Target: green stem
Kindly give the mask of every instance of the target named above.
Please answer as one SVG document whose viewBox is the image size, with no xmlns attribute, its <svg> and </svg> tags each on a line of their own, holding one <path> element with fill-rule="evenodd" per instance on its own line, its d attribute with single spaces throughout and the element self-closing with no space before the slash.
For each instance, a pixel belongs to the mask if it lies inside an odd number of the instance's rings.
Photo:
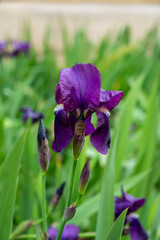
<svg viewBox="0 0 160 240">
<path fill-rule="evenodd" d="M 71 177 L 70 182 L 69 191 L 68 198 L 66 203 L 66 207 L 70 206 L 71 204 L 72 190 L 73 192 L 74 181 L 76 169 L 77 163 L 77 159 L 74 159 L 72 167 Z"/>
<path fill-rule="evenodd" d="M 92 238 L 96 236 L 96 233 L 94 232 L 88 232 L 84 233 L 79 233 L 79 237 L 84 238 Z"/>
<path fill-rule="evenodd" d="M 74 205 L 74 207 L 77 207 L 78 206 L 81 199 L 83 195 L 79 194 L 77 199 Z"/>
<path fill-rule="evenodd" d="M 70 183 L 68 197 L 66 204 L 66 207 L 70 206 L 71 202 L 72 194 L 74 183 L 75 174 L 76 170 L 77 163 L 77 159 L 74 159 L 72 167 L 72 169 Z M 60 240 L 61 238 L 61 234 L 62 236 L 63 231 L 66 221 L 64 221 L 63 217 L 62 220 L 58 233 L 58 234 L 56 238 L 56 240 Z"/>
<path fill-rule="evenodd" d="M 35 238 L 36 240 L 36 235 L 34 234 L 23 234 L 18 236 L 14 239 L 31 239 Z"/>
<path fill-rule="evenodd" d="M 47 224 L 46 209 L 46 203 L 45 188 L 45 173 L 42 173 L 42 211 L 43 225 L 43 232 L 46 233 L 47 233 Z"/>
<path fill-rule="evenodd" d="M 65 219 L 63 219 L 60 226 L 56 239 L 56 240 L 60 240 L 61 238 L 61 236 L 63 232 L 64 227 L 66 222 L 63 220 Z"/>
<path fill-rule="evenodd" d="M 16 239 L 28 239 L 35 238 L 36 240 L 36 235 L 34 234 L 22 234 L 18 236 L 17 235 Z M 82 238 L 90 238 L 95 237 L 96 233 L 95 235 L 95 232 L 87 232 L 85 233 L 79 233 L 79 237 Z"/>
</svg>

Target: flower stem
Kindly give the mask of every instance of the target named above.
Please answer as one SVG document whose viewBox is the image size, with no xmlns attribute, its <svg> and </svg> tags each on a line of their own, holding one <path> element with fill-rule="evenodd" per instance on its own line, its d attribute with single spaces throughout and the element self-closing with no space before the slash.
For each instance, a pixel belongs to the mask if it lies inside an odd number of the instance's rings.
<svg viewBox="0 0 160 240">
<path fill-rule="evenodd" d="M 84 238 L 91 238 L 95 237 L 96 233 L 95 235 L 95 232 L 87 232 L 85 233 L 79 233 L 79 237 Z"/>
<path fill-rule="evenodd" d="M 46 203 L 45 188 L 45 173 L 42 173 L 42 211 L 43 225 L 43 232 L 46 233 L 47 233 L 47 225 L 46 210 Z"/>
<path fill-rule="evenodd" d="M 72 194 L 74 183 L 75 174 L 76 170 L 77 163 L 77 159 L 74 159 L 72 167 L 72 169 L 70 183 L 68 197 L 66 204 L 66 207 L 70 206 L 71 202 Z M 58 234 L 56 238 L 56 240 L 60 240 L 61 238 L 61 234 L 62 236 L 63 230 L 66 222 L 63 217 L 62 220 L 58 233 Z"/>
<path fill-rule="evenodd" d="M 66 207 L 70 206 L 71 202 L 72 193 L 74 184 L 75 173 L 76 171 L 77 161 L 78 160 L 74 159 L 72 167 L 71 177 L 70 182 L 69 191 L 68 198 L 66 203 Z"/>
<path fill-rule="evenodd" d="M 63 232 L 64 227 L 66 222 L 65 222 L 63 218 L 62 221 L 57 235 L 56 240 L 60 240 L 61 238 L 61 236 Z"/>
<path fill-rule="evenodd" d="M 74 207 L 77 207 L 78 206 L 81 199 L 83 195 L 79 194 L 77 199 L 74 205 Z"/>
</svg>

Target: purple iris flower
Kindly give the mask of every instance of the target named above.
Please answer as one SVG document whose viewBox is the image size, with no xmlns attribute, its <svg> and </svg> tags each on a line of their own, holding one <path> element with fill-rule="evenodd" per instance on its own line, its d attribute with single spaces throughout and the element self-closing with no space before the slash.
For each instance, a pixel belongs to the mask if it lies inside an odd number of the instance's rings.
<svg viewBox="0 0 160 240">
<path fill-rule="evenodd" d="M 58 105 L 55 109 L 55 124 L 54 128 L 55 138 L 52 144 L 52 149 L 56 152 L 60 152 L 69 145 L 74 135 L 75 124 L 80 120 L 83 120 L 85 123 L 85 136 L 90 135 L 90 141 L 97 151 L 103 154 L 107 154 L 110 147 L 110 134 L 109 111 L 115 108 L 118 103 L 119 103 L 123 96 L 123 92 L 119 91 L 106 91 L 100 88 L 101 84 L 101 78 L 100 73 L 94 65 L 90 64 L 82 64 L 78 63 L 71 68 L 67 68 L 63 69 L 60 73 L 59 83 L 56 89 L 55 99 Z M 97 125 L 96 130 L 91 122 L 91 117 L 93 112 L 96 112 L 97 118 Z"/>
<path fill-rule="evenodd" d="M 22 53 L 27 54 L 28 54 L 30 48 L 30 44 L 27 42 L 17 41 L 13 41 L 12 44 L 12 49 L 13 47 L 11 54 L 11 56 L 17 56 Z"/>
<path fill-rule="evenodd" d="M 34 112 L 31 108 L 27 107 L 23 107 L 22 109 L 21 107 L 22 114 L 23 112 L 22 118 L 25 123 L 27 122 L 28 118 L 31 118 L 32 119 L 32 123 L 34 123 L 40 120 L 40 119 L 44 118 L 44 115 L 41 113 Z"/>
<path fill-rule="evenodd" d="M 5 55 L 5 51 L 6 43 L 5 41 L 0 41 L 0 57 L 1 57 Z"/>
<path fill-rule="evenodd" d="M 61 238 L 61 240 L 78 240 L 79 228 L 75 225 L 65 225 Z M 49 229 L 48 228 L 49 240 L 55 240 L 58 232 L 58 230 L 56 229 L 51 225 Z"/>
<path fill-rule="evenodd" d="M 129 224 L 129 228 L 124 228 L 124 234 L 130 234 L 132 240 L 146 240 L 148 239 L 148 235 L 147 233 L 142 226 L 139 220 L 138 221 L 138 216 L 133 213 L 136 211 L 144 205 L 145 201 L 145 199 L 144 198 L 140 199 L 138 198 L 134 198 L 133 196 L 126 193 L 125 193 L 122 188 L 122 198 L 116 197 L 115 198 L 115 218 L 117 218 L 127 207 L 128 209 L 128 210 L 125 221 L 125 226 L 128 222 Z"/>
</svg>

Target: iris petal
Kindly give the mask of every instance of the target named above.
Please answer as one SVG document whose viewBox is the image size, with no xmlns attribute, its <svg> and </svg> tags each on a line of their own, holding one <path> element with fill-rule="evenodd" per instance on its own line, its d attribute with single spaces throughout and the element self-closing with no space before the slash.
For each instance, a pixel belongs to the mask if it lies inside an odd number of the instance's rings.
<svg viewBox="0 0 160 240">
<path fill-rule="evenodd" d="M 62 104 L 63 100 L 62 99 L 61 90 L 59 84 L 58 84 L 56 88 L 55 97 L 57 104 Z"/>
<path fill-rule="evenodd" d="M 53 142 L 52 143 L 52 147 L 53 151 L 58 152 L 60 152 L 70 144 L 73 135 L 71 126 L 69 118 L 66 113 L 65 110 L 62 109 L 57 112 L 56 112 L 54 124 L 54 130 L 55 138 Z"/>
<path fill-rule="evenodd" d="M 99 111 L 99 112 L 95 113 L 97 114 L 98 121 L 97 122 L 97 126 L 96 130 L 92 133 L 90 137 L 90 141 L 97 151 L 103 154 L 107 154 L 108 151 L 110 147 L 110 126 L 109 119 L 108 115 L 104 113 Z"/>
<path fill-rule="evenodd" d="M 69 225 L 65 225 L 61 238 L 61 240 L 78 240 L 79 229 L 80 228 L 75 225 L 71 224 Z M 49 230 L 48 228 L 49 240 L 55 240 L 58 232 L 59 231 L 52 226 L 50 226 Z"/>
<path fill-rule="evenodd" d="M 100 91 L 100 106 L 102 106 L 106 108 L 110 111 L 116 107 L 119 103 L 121 100 L 123 96 L 123 92 L 119 91 L 106 91 L 102 89 Z"/>
<path fill-rule="evenodd" d="M 85 129 L 85 136 L 87 136 L 91 134 L 95 131 L 95 129 L 92 123 L 91 122 L 91 114 L 85 121 L 86 126 Z"/>
<path fill-rule="evenodd" d="M 131 203 L 126 201 L 123 201 L 121 198 L 115 197 L 115 220 L 126 208 L 130 208 L 131 207 Z"/>
<path fill-rule="evenodd" d="M 144 205 L 145 201 L 145 199 L 143 198 L 136 198 L 131 195 L 126 193 L 122 190 L 122 195 L 123 193 L 122 197 L 122 201 L 125 202 L 127 202 L 131 204 L 130 208 L 128 210 L 128 214 L 136 211 Z"/>
<path fill-rule="evenodd" d="M 131 237 L 132 240 L 146 240 L 148 239 L 148 235 L 147 233 L 142 226 L 140 222 L 136 217 L 132 216 L 130 216 L 129 220 L 130 224 L 129 228 Z"/>
<path fill-rule="evenodd" d="M 95 111 L 99 104 L 100 91 L 100 87 L 101 81 L 100 73 L 96 67 L 94 65 L 90 64 L 77 64 L 70 68 L 66 68 L 61 71 L 59 83 L 63 101 L 65 111 L 70 112 L 74 111 L 75 109 L 79 108 L 82 110 L 89 108 L 88 109 Z"/>
</svg>

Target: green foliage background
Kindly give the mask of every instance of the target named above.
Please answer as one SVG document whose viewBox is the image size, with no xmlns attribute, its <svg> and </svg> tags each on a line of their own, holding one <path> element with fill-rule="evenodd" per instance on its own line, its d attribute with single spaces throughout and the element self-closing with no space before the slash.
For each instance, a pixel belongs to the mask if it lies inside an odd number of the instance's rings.
<svg viewBox="0 0 160 240">
<path fill-rule="evenodd" d="M 63 59 L 61 66 L 70 67 L 79 62 L 84 63 L 89 62 L 97 66 L 101 73 L 102 88 L 106 90 L 119 90 L 124 91 L 124 97 L 121 103 L 111 113 L 110 117 L 112 138 L 112 146 L 107 156 L 100 155 L 91 145 L 88 137 L 86 138 L 85 145 L 79 160 L 72 200 L 76 200 L 79 176 L 88 155 L 91 159 L 91 178 L 85 194 L 75 216 L 71 221 L 79 226 L 82 232 L 89 231 L 96 232 L 96 240 L 113 239 L 108 237 L 113 234 L 113 230 L 109 233 L 113 220 L 114 207 L 113 203 L 114 195 L 121 196 L 120 188 L 123 185 L 125 191 L 132 194 L 136 197 L 146 197 L 146 205 L 139 211 L 141 223 L 148 232 L 151 240 L 160 240 L 160 125 L 160 111 L 159 107 L 160 85 L 160 42 L 157 29 L 152 29 L 143 39 L 133 43 L 130 29 L 127 27 L 114 38 L 107 35 L 96 46 L 89 40 L 84 30 L 77 30 L 72 44 L 64 26 L 62 30 L 63 40 Z M 28 106 L 45 114 L 44 123 L 49 132 L 49 139 L 50 147 L 54 136 L 54 108 L 56 104 L 54 97 L 56 85 L 57 85 L 61 68 L 57 63 L 56 46 L 50 47 L 50 32 L 48 28 L 43 44 L 43 53 L 38 55 L 33 46 L 28 57 L 23 55 L 10 59 L 0 59 L 0 181 L 0 235 L 2 240 L 6 240 L 14 229 L 23 221 L 30 219 L 36 220 L 41 218 L 41 179 L 37 153 L 37 124 L 33 125 L 29 122 L 25 126 L 21 118 L 20 107 Z M 71 169 L 71 163 L 73 156 L 72 144 L 61 153 L 56 154 L 51 150 L 52 156 L 47 178 L 47 199 L 48 203 L 58 187 L 65 180 L 68 184 L 68 174 Z M 57 209 L 48 217 L 48 224 L 59 221 L 62 215 L 68 190 L 66 186 L 62 199 Z M 36 233 L 33 226 L 27 233 Z M 92 121 L 96 126 L 96 119 L 93 115 Z M 125 216 L 123 212 L 120 223 L 122 223 Z M 130 237 L 121 237 L 126 240 Z M 118 224 L 121 233 L 121 229 Z"/>
</svg>

